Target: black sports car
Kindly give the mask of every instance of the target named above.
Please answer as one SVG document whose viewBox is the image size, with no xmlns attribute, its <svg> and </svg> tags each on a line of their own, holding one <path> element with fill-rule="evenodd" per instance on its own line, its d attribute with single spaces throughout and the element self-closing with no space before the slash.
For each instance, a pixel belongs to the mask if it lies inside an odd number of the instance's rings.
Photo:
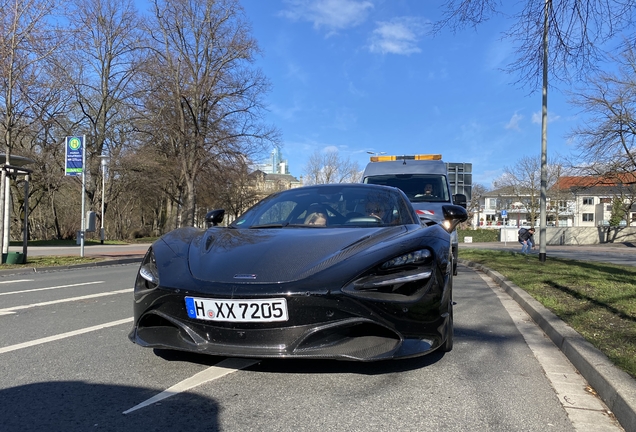
<svg viewBox="0 0 636 432">
<path fill-rule="evenodd" d="M 422 355 L 437 349 L 451 351 L 453 344 L 452 259 L 449 232 L 467 217 L 465 208 L 453 205 L 444 206 L 445 226 L 434 222 L 422 223 L 404 193 L 393 187 L 359 184 L 333 184 L 303 187 L 276 193 L 259 202 L 226 227 L 217 226 L 224 217 L 223 209 L 208 213 L 208 229 L 181 228 L 164 235 L 150 247 L 140 267 L 134 290 L 134 327 L 128 338 L 140 346 L 181 350 L 214 355 L 265 358 L 325 358 L 368 361 Z"/>
</svg>

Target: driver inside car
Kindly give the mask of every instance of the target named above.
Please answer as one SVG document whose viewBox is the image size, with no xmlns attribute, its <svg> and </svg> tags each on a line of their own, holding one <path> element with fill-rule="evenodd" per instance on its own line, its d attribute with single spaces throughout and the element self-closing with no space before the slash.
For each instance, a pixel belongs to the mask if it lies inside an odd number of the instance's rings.
<svg viewBox="0 0 636 432">
<path fill-rule="evenodd" d="M 307 211 L 307 215 L 304 221 L 305 226 L 306 225 L 327 226 L 327 216 L 323 208 L 319 206 L 314 204 L 315 205 L 311 205 Z"/>
<path fill-rule="evenodd" d="M 365 207 L 365 212 L 367 216 L 373 217 L 380 220 L 384 223 L 387 211 L 384 205 L 378 202 L 368 202 Z"/>
</svg>

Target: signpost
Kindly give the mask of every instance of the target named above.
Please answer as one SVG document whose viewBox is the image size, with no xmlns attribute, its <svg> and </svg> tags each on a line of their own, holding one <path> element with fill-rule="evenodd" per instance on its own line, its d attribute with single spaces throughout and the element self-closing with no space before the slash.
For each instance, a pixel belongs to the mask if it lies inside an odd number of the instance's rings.
<svg viewBox="0 0 636 432">
<path fill-rule="evenodd" d="M 84 257 L 85 215 L 85 168 L 85 144 L 86 138 L 84 134 L 83 136 L 70 136 L 66 137 L 65 162 L 65 176 L 76 176 L 81 175 L 82 179 L 81 212 L 81 230 L 79 234 L 80 240 L 80 257 Z"/>
<path fill-rule="evenodd" d="M 503 220 L 502 230 L 503 229 L 505 230 L 504 241 L 504 245 L 507 246 L 507 227 L 506 223 L 507 215 L 507 210 L 501 210 L 501 216 Z"/>
</svg>

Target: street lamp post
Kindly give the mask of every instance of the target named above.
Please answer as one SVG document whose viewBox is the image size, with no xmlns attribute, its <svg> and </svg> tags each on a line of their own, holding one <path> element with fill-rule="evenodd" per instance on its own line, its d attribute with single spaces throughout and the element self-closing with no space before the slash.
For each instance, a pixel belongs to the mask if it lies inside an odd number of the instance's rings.
<svg viewBox="0 0 636 432">
<path fill-rule="evenodd" d="M 105 200 L 105 185 L 106 169 L 108 161 L 109 155 L 100 155 L 102 172 L 102 189 L 101 212 L 101 217 L 100 240 L 100 244 L 104 244 L 105 237 L 104 222 L 104 212 L 105 208 L 104 204 Z"/>
</svg>

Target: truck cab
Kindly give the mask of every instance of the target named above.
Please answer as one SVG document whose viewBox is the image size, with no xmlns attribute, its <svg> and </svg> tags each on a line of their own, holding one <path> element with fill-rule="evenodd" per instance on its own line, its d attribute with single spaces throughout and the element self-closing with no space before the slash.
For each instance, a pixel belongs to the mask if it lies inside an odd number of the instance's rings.
<svg viewBox="0 0 636 432">
<path fill-rule="evenodd" d="M 448 177 L 447 166 L 440 155 L 386 156 L 372 156 L 363 174 L 363 183 L 385 185 L 399 188 L 406 194 L 423 223 L 434 222 L 441 224 L 446 227 L 444 213 L 444 206 L 457 205 L 466 208 L 466 196 L 462 194 L 451 195 L 451 191 Z M 453 258 L 453 274 L 457 275 L 458 237 L 455 229 L 450 233 Z"/>
</svg>

